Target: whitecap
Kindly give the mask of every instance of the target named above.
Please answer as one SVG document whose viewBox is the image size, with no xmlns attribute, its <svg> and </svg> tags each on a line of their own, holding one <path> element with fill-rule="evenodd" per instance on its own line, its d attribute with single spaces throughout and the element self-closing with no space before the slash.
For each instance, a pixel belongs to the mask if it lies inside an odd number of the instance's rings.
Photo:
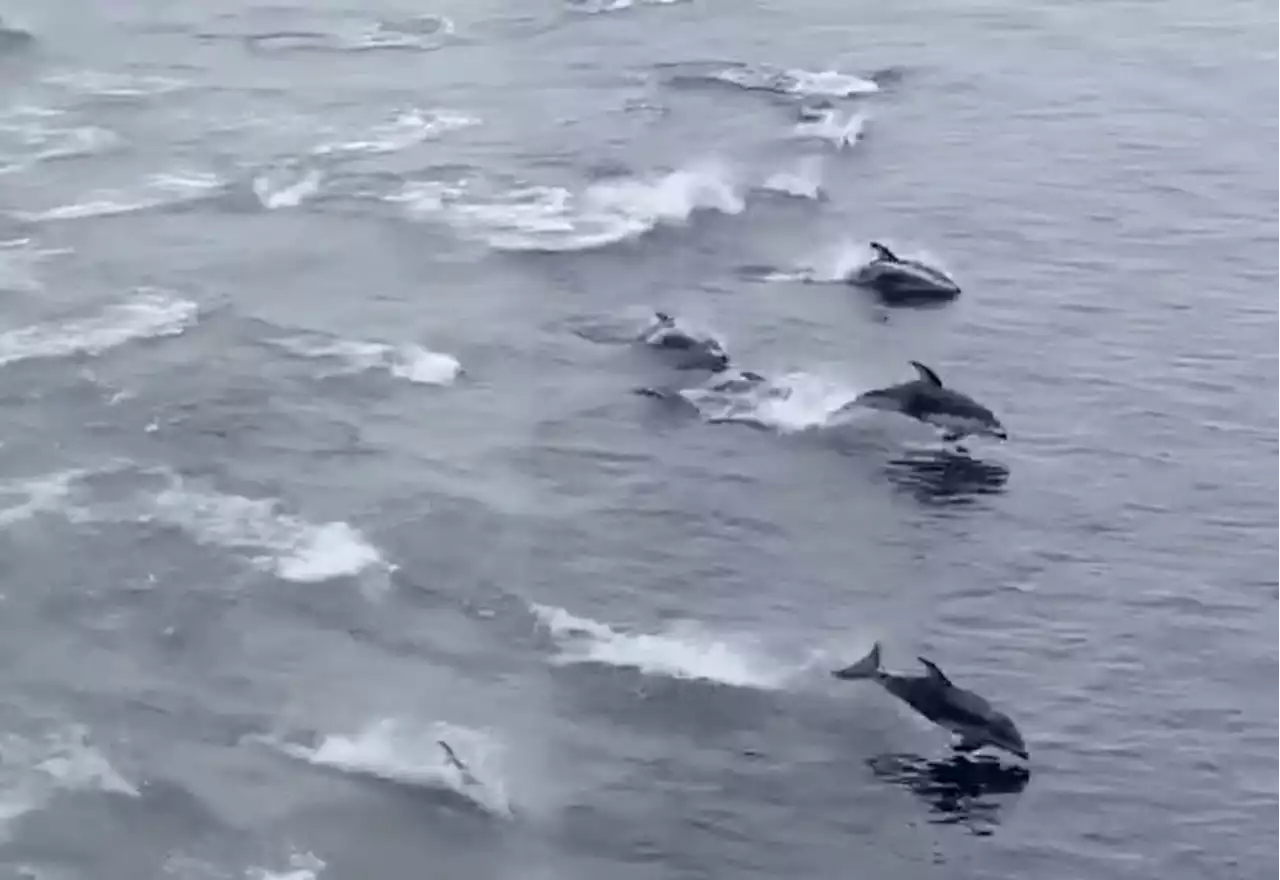
<svg viewBox="0 0 1280 880">
<path fill-rule="evenodd" d="M 197 303 L 159 291 L 143 290 L 126 302 L 109 306 L 97 315 L 68 321 L 39 324 L 0 333 L 0 366 L 31 359 L 65 357 L 78 354 L 95 355 L 135 340 L 180 335 L 197 320 L 199 309 Z"/>
<path fill-rule="evenodd" d="M 626 632 L 594 620 L 576 616 L 562 608 L 532 604 L 531 609 L 541 625 L 547 629 L 559 649 L 554 661 L 561 664 L 596 664 L 637 669 L 645 674 L 714 682 L 739 687 L 774 689 L 781 687 L 802 668 L 787 666 L 768 656 L 747 639 L 714 634 L 693 623 L 671 625 L 659 632 Z"/>
</svg>

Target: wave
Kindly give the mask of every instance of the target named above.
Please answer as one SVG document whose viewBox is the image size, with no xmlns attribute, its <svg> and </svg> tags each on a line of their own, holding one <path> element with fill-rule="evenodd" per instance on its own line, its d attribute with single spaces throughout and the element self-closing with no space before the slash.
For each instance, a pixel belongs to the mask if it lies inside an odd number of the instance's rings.
<svg viewBox="0 0 1280 880">
<path fill-rule="evenodd" d="M 500 772 L 501 746 L 495 739 L 484 732 L 440 722 L 425 728 L 393 719 L 382 719 L 350 735 L 318 735 L 311 742 L 303 744 L 268 738 L 263 742 L 285 754 L 313 765 L 412 787 L 449 791 L 464 798 L 489 813 L 505 818 L 513 817 L 514 810 Z M 465 772 L 450 761 L 439 741 L 447 742 L 467 768 Z"/>
<path fill-rule="evenodd" d="M 22 108 L 6 115 L 0 122 L 0 175 L 21 172 L 41 163 L 105 154 L 121 145 L 122 139 L 116 132 L 95 125 L 63 126 L 50 125 L 42 120 L 50 117 L 45 114 L 34 115 L 29 112 L 31 108 Z"/>
<path fill-rule="evenodd" d="M 392 375 L 415 383 L 437 385 L 451 384 L 462 372 L 461 363 L 451 355 L 433 351 L 415 344 L 392 345 L 380 342 L 346 340 L 316 337 L 292 337 L 272 340 L 273 344 L 301 357 L 336 360 L 343 365 L 331 374 L 348 374 L 374 369 L 385 369 Z"/>
<path fill-rule="evenodd" d="M 578 193 L 555 186 L 519 186 L 504 188 L 482 180 L 463 180 L 451 184 L 436 181 L 407 183 L 391 200 L 408 204 L 411 215 L 441 218 L 464 234 L 480 239 L 494 249 L 516 251 L 577 251 L 603 247 L 639 237 L 662 225 L 685 225 L 697 211 L 709 210 L 727 214 L 739 214 L 746 206 L 733 174 L 722 164 L 709 162 L 646 178 L 621 178 L 593 183 Z"/>
<path fill-rule="evenodd" d="M 358 24 L 338 32 L 315 31 L 275 31 L 248 35 L 243 38 L 252 50 L 263 52 L 358 52 L 394 50 L 429 51 L 441 48 L 446 45 L 455 32 L 454 22 L 447 17 L 435 15 L 420 15 L 399 19 L 386 19 Z"/>
<path fill-rule="evenodd" d="M 33 223 L 64 221 L 118 215 L 200 201 L 224 192 L 227 184 L 216 175 L 202 172 L 181 172 L 177 173 L 161 173 L 150 175 L 137 190 L 108 189 L 89 193 L 83 200 L 40 211 L 13 213 L 16 218 Z"/>
<path fill-rule="evenodd" d="M 337 156 L 357 154 L 374 155 L 396 152 L 425 142 L 444 133 L 478 125 L 480 120 L 472 116 L 448 109 L 409 108 L 395 113 L 390 119 L 372 126 L 366 135 L 349 139 L 328 141 L 314 148 L 311 152 L 316 156 Z"/>
<path fill-rule="evenodd" d="M 57 358 L 80 354 L 96 355 L 135 340 L 179 335 L 197 321 L 199 308 L 195 302 L 157 291 L 140 291 L 129 301 L 107 307 L 99 315 L 57 323 L 40 324 L 0 333 L 0 366 L 31 359 Z"/>
<path fill-rule="evenodd" d="M 259 568 L 296 583 L 315 583 L 337 578 L 374 575 L 367 585 L 382 588 L 395 568 L 356 527 L 342 521 L 315 523 L 281 510 L 282 502 L 273 498 L 249 498 L 191 484 L 180 475 L 164 467 L 144 469 L 129 461 L 95 469 L 74 469 L 0 484 L 0 499 L 18 497 L 19 503 L 0 509 L 0 527 L 6 527 L 43 513 L 56 513 L 73 522 L 119 522 L 167 526 L 179 529 L 201 545 L 234 550 L 258 551 L 249 561 Z M 129 487 L 122 493 L 101 491 L 94 498 L 94 489 L 123 476 Z"/>
<path fill-rule="evenodd" d="M 671 66 L 670 81 L 676 85 L 728 85 L 748 91 L 763 91 L 786 96 L 844 98 L 874 94 L 881 90 L 876 80 L 832 70 L 812 71 L 801 68 L 782 68 L 771 65 L 730 62 L 712 63 L 679 63 Z"/>
<path fill-rule="evenodd" d="M 559 650 L 554 661 L 559 664 L 593 664 L 635 669 L 645 674 L 690 680 L 700 680 L 744 688 L 775 689 L 783 687 L 811 665 L 807 662 L 789 665 L 765 653 L 749 638 L 734 638 L 712 633 L 692 622 L 672 625 L 659 632 L 628 632 L 594 620 L 577 616 L 560 607 L 531 604 L 530 608 L 538 621 L 549 633 Z"/>
<path fill-rule="evenodd" d="M 31 238 L 18 238 L 0 241 L 0 290 L 28 293 L 38 292 L 44 288 L 36 273 L 36 266 L 48 257 L 69 254 L 72 250 L 63 248 L 42 248 L 34 245 Z"/>
<path fill-rule="evenodd" d="M 0 831 L 21 815 L 43 808 L 60 790 L 97 791 L 135 798 L 140 796 L 138 789 L 118 772 L 101 752 L 92 745 L 88 729 L 80 725 L 71 725 L 51 732 L 39 740 L 29 739 L 10 733 L 0 738 Z"/>
<path fill-rule="evenodd" d="M 167 94 L 190 88 L 190 84 L 185 80 L 164 76 L 103 71 L 85 69 L 51 74 L 42 79 L 43 84 L 60 88 L 78 94 L 102 98 L 129 99 Z"/>
</svg>

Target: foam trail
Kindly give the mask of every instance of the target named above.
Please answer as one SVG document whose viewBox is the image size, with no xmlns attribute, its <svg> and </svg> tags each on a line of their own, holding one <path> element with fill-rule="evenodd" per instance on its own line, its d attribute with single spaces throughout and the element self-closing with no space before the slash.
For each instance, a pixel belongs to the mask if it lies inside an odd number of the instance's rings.
<svg viewBox="0 0 1280 880">
<path fill-rule="evenodd" d="M 555 662 L 562 664 L 587 663 L 637 669 L 646 674 L 713 682 L 739 687 L 766 689 L 780 688 L 801 669 L 780 664 L 777 660 L 761 653 L 745 640 L 732 640 L 711 634 L 692 624 L 672 627 L 657 633 L 631 633 L 618 630 L 604 623 L 576 616 L 562 608 L 533 604 L 531 608 L 539 623 L 547 629 L 559 649 Z"/>
<path fill-rule="evenodd" d="M 59 323 L 38 324 L 0 334 L 0 366 L 31 359 L 65 357 L 77 354 L 96 355 L 135 340 L 180 335 L 198 319 L 197 303 L 161 292 L 148 290 L 139 293 L 129 301 L 108 307 L 97 316 Z"/>
</svg>

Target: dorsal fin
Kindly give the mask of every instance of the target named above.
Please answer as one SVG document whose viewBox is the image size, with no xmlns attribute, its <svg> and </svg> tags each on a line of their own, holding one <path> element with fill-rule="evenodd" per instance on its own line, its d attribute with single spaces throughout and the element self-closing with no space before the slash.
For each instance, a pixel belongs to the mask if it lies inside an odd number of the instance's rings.
<svg viewBox="0 0 1280 880">
<path fill-rule="evenodd" d="M 937 665 L 923 657 L 918 657 L 919 662 L 925 667 L 930 677 L 946 685 L 951 685 L 950 681 Z"/>
<path fill-rule="evenodd" d="M 917 361 L 910 361 L 910 364 L 916 369 L 919 374 L 921 379 L 928 383 L 939 387 L 943 387 L 943 383 L 935 372 L 927 366 Z"/>
</svg>

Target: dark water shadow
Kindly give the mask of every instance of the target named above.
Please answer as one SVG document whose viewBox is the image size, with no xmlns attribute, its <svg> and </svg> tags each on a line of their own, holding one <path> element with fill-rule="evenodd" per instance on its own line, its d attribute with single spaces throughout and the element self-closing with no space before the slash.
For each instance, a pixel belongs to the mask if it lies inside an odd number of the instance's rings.
<svg viewBox="0 0 1280 880">
<path fill-rule="evenodd" d="M 889 459 L 884 466 L 884 473 L 894 485 L 926 503 L 945 504 L 960 504 L 973 503 L 980 496 L 997 494 L 1003 491 L 1010 475 L 1009 469 L 1001 464 L 980 459 L 965 452 L 949 449 L 938 449 L 908 452 Z"/>
<path fill-rule="evenodd" d="M 929 804 L 933 824 L 962 825 L 976 836 L 990 836 L 1000 823 L 1000 812 L 1010 798 L 1021 793 L 1030 780 L 1030 771 L 1024 767 L 1004 764 L 992 757 L 972 758 L 958 754 L 942 760 L 930 760 L 908 753 L 878 755 L 867 760 L 868 766 L 878 778 L 903 787 Z"/>
</svg>

